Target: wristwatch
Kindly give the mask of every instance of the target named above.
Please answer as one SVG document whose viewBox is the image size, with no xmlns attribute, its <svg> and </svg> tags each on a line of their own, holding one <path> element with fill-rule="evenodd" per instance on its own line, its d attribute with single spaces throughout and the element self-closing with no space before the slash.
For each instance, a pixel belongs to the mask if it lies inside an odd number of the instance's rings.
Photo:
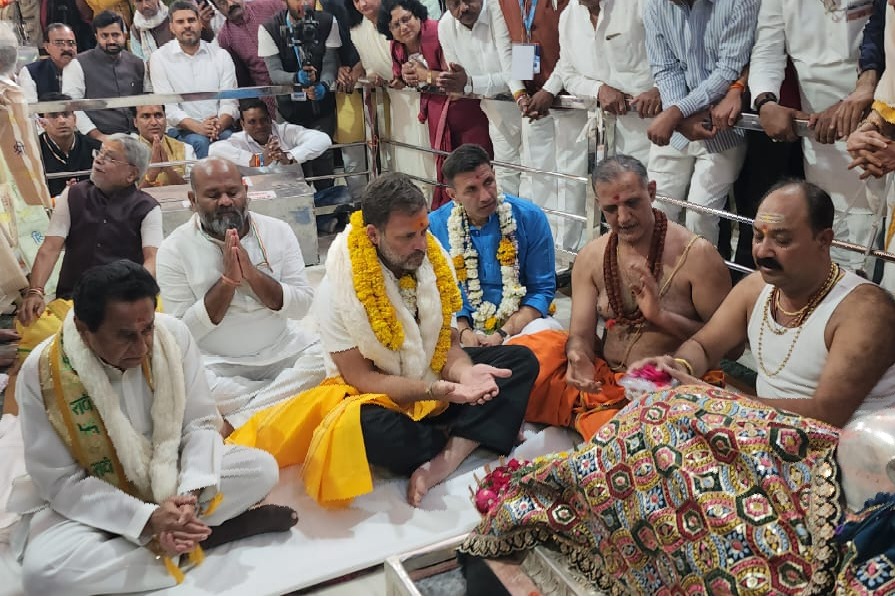
<svg viewBox="0 0 895 597">
<path fill-rule="evenodd" d="M 503 339 L 507 338 L 509 334 L 502 328 L 497 328 L 496 331 Z"/>
<path fill-rule="evenodd" d="M 756 98 L 755 103 L 755 110 L 756 114 L 760 114 L 760 111 L 763 106 L 769 102 L 778 103 L 778 99 L 775 93 L 770 92 L 766 92 L 761 94 Z"/>
</svg>

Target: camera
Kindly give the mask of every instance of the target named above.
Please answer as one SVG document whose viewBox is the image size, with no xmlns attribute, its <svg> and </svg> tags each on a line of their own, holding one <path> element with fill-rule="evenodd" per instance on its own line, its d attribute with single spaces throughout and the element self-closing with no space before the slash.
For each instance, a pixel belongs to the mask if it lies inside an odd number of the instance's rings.
<svg viewBox="0 0 895 597">
<path fill-rule="evenodd" d="M 281 26 L 281 35 L 286 42 L 288 47 L 296 48 L 298 56 L 300 57 L 300 67 L 313 66 L 313 51 L 319 42 L 318 39 L 318 32 L 319 24 L 312 10 L 306 10 L 301 19 L 292 26 L 288 25 Z"/>
</svg>

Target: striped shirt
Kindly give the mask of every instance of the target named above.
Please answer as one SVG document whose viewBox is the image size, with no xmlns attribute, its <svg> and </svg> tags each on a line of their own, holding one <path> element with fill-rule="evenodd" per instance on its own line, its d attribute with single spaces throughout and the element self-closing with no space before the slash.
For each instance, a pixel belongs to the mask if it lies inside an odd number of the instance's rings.
<svg viewBox="0 0 895 597">
<path fill-rule="evenodd" d="M 692 7 L 667 0 L 646 0 L 643 13 L 648 58 L 664 107 L 678 106 L 685 118 L 706 109 L 725 96 L 732 82 L 736 81 L 749 61 L 754 39 L 760 0 L 693 0 Z M 740 130 L 728 130 L 705 142 L 708 152 L 721 152 L 744 142 L 744 133 Z M 683 150 L 689 142 L 681 133 L 674 133 L 671 142 L 674 147 Z"/>
</svg>

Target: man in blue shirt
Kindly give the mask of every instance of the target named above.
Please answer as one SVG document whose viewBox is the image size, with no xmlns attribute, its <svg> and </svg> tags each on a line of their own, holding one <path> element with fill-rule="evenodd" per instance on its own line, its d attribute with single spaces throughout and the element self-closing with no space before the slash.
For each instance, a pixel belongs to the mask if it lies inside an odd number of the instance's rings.
<svg viewBox="0 0 895 597">
<path fill-rule="evenodd" d="M 643 18 L 646 31 L 647 52 L 654 78 L 662 99 L 663 112 L 655 118 L 647 132 L 653 143 L 663 147 L 650 162 L 649 178 L 656 181 L 659 194 L 713 208 L 724 208 L 729 190 L 739 174 L 745 154 L 744 132 L 728 128 L 729 118 L 713 118 L 717 126 L 710 130 L 703 127 L 703 122 L 711 117 L 710 107 L 730 97 L 734 113 L 738 113 L 739 96 L 744 88 L 742 75 L 752 49 L 760 0 L 645 0 Z M 718 241 L 718 217 L 687 211 L 686 227 L 714 244 Z M 678 219 L 682 208 L 660 203 L 658 207 L 673 220 Z"/>
<path fill-rule="evenodd" d="M 442 168 L 451 201 L 431 214 L 429 220 L 431 230 L 451 256 L 460 284 L 463 306 L 457 317 L 457 325 L 463 346 L 499 346 L 507 337 L 548 329 L 561 329 L 560 323 L 548 316 L 555 292 L 555 254 L 552 234 L 545 214 L 534 203 L 506 194 L 498 194 L 496 180 L 487 152 L 478 145 L 464 144 L 451 153 Z"/>
</svg>

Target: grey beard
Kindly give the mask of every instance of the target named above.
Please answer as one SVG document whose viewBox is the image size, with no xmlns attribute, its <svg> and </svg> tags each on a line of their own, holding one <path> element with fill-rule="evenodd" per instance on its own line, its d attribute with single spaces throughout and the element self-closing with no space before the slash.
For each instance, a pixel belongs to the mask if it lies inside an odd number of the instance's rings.
<svg viewBox="0 0 895 597">
<path fill-rule="evenodd" d="M 203 228 L 215 236 L 220 238 L 224 237 L 228 229 L 233 228 L 239 231 L 244 228 L 246 221 L 246 217 L 245 213 L 235 212 L 229 212 L 214 216 L 201 215 L 201 219 Z"/>
</svg>

